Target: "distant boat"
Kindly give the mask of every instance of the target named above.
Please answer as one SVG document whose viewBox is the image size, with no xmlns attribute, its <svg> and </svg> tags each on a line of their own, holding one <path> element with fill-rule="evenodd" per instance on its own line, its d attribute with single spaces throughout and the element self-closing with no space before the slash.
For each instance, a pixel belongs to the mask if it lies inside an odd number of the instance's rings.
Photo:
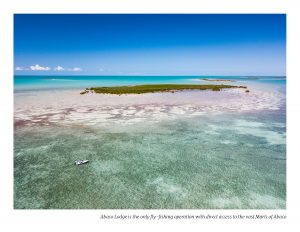
<svg viewBox="0 0 300 232">
<path fill-rule="evenodd" d="M 75 163 L 75 165 L 80 165 L 85 164 L 89 162 L 89 160 L 76 160 Z"/>
</svg>

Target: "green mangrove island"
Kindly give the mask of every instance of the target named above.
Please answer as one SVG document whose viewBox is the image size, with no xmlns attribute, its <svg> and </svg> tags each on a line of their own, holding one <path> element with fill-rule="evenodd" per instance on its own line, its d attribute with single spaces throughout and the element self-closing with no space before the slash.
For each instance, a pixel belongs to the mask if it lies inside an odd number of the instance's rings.
<svg viewBox="0 0 300 232">
<path fill-rule="evenodd" d="M 172 92 L 187 90 L 205 90 L 220 91 L 221 89 L 234 88 L 242 88 L 246 89 L 248 87 L 244 86 L 222 85 L 203 85 L 181 84 L 156 84 L 154 85 L 145 85 L 123 86 L 101 87 L 97 87 L 87 88 L 82 92 L 80 94 L 92 93 L 113 94 L 119 94 L 117 95 L 125 94 L 141 94 L 145 93 L 166 92 Z"/>
</svg>

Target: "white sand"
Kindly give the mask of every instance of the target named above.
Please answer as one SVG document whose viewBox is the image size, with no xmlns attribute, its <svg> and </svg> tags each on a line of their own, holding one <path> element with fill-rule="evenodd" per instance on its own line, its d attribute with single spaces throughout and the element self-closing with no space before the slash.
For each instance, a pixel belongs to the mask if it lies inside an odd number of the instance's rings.
<svg viewBox="0 0 300 232">
<path fill-rule="evenodd" d="M 173 118 L 181 115 L 188 116 L 192 116 L 210 113 L 220 113 L 225 111 L 234 112 L 239 112 L 270 109 L 268 110 L 278 110 L 281 103 L 285 100 L 285 96 L 277 91 L 256 89 L 251 88 L 249 93 L 245 93 L 245 89 L 225 89 L 219 92 L 207 90 L 208 91 L 184 91 L 173 93 L 153 93 L 134 95 L 124 95 L 90 94 L 80 95 L 80 90 L 71 90 L 43 91 L 15 93 L 15 98 L 14 111 L 15 121 L 22 121 L 29 124 L 40 123 L 44 124 L 53 123 L 85 123 L 89 125 L 95 125 L 110 122 L 124 123 L 128 124 L 145 120 L 152 120 L 156 121 L 168 118 Z"/>
</svg>

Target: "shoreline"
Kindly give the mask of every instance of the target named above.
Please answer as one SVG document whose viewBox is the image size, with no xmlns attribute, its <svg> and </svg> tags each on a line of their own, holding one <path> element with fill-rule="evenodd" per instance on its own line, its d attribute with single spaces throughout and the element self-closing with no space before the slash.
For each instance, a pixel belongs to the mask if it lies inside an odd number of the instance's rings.
<svg viewBox="0 0 300 232">
<path fill-rule="evenodd" d="M 157 208 L 161 198 L 173 198 L 172 203 L 165 203 L 165 208 L 173 207 L 173 202 L 178 202 L 178 208 L 279 208 L 285 209 L 285 166 L 286 130 L 285 93 L 272 88 L 265 89 L 249 85 L 250 92 L 245 94 L 245 89 L 233 88 L 219 91 L 203 90 L 186 90 L 173 93 L 167 92 L 116 95 L 112 94 L 79 94 L 80 89 L 24 92 L 14 94 L 14 172 L 17 173 L 14 183 L 17 195 L 14 199 L 15 208 L 85 208 L 101 209 L 110 208 L 117 203 L 124 208 Z M 130 191 L 147 196 L 150 192 L 159 196 L 156 200 L 146 201 L 126 195 Z M 59 201 L 46 198 L 37 198 L 31 193 L 37 189 L 48 196 L 50 188 L 51 194 Z M 74 166 L 74 160 L 86 159 L 91 161 L 88 165 L 79 169 Z M 82 187 L 73 189 L 77 185 L 80 178 L 92 180 L 88 182 L 82 181 Z M 234 183 L 237 189 L 228 184 L 228 179 L 239 177 Z M 61 185 L 74 191 L 74 196 L 68 191 L 61 191 Z M 119 193 L 128 198 L 120 202 Z M 97 200 L 78 201 L 78 196 L 82 199 L 97 199 Z M 116 182 L 120 187 L 120 192 L 115 190 Z M 137 176 L 141 178 L 139 182 L 133 182 Z M 28 178 L 33 184 L 28 188 Z M 200 191 L 208 194 L 199 196 Z M 52 182 L 53 178 L 57 178 L 57 182 Z"/>
<path fill-rule="evenodd" d="M 234 80 L 224 79 L 220 79 L 206 78 L 200 78 L 200 80 L 202 80 L 210 82 L 237 82 Z"/>
<path fill-rule="evenodd" d="M 206 90 L 202 91 L 192 90 L 186 90 L 172 93 L 170 92 L 162 92 L 138 94 L 124 94 L 120 95 L 112 94 L 88 94 L 80 95 L 77 90 L 35 92 L 15 94 L 14 115 L 14 122 L 16 126 L 31 125 L 46 125 L 52 123 L 56 123 L 71 124 L 75 123 L 91 125 L 100 125 L 112 123 L 133 123 L 150 120 L 157 121 L 175 118 L 181 116 L 195 116 L 211 114 L 217 114 L 229 112 L 237 113 L 264 110 L 278 110 L 285 96 L 272 92 L 262 91 L 251 88 L 251 93 L 245 93 L 245 89 L 234 88 L 232 89 L 224 89 L 220 91 L 214 91 Z"/>
<path fill-rule="evenodd" d="M 86 88 L 85 91 L 84 91 L 80 93 L 81 95 L 89 93 L 115 94 L 119 95 L 126 94 L 140 94 L 149 93 L 166 92 L 170 92 L 172 93 L 180 91 L 193 90 L 199 90 L 204 91 L 202 90 L 220 91 L 224 89 L 240 88 L 247 89 L 247 87 L 246 86 L 220 85 L 206 85 L 200 84 L 202 85 L 180 84 L 154 84 L 150 85 L 138 85 L 122 86 L 100 87 L 96 87 Z"/>
</svg>

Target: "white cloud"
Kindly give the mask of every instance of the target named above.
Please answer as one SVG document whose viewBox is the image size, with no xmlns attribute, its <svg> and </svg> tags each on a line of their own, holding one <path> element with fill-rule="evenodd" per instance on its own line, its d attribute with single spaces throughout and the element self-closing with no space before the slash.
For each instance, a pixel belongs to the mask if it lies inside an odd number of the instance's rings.
<svg viewBox="0 0 300 232">
<path fill-rule="evenodd" d="M 54 68 L 54 71 L 63 71 L 65 69 L 61 66 L 58 66 Z"/>
<path fill-rule="evenodd" d="M 74 71 L 75 72 L 82 71 L 82 69 L 78 67 L 73 67 L 75 68 L 68 69 L 68 71 Z"/>
<path fill-rule="evenodd" d="M 105 69 L 101 68 L 99 68 L 100 73 L 101 72 L 105 71 Z"/>
<path fill-rule="evenodd" d="M 45 66 L 41 66 L 37 64 L 33 66 L 30 66 L 30 69 L 33 71 L 47 71 L 51 70 L 51 68 L 46 66 L 44 67 Z"/>
<path fill-rule="evenodd" d="M 29 70 L 23 67 L 16 67 L 15 70 L 18 71 Z"/>
<path fill-rule="evenodd" d="M 78 67 L 70 68 L 63 68 L 62 66 L 58 66 L 54 68 L 54 71 L 68 71 L 77 72 L 82 71 L 82 69 Z"/>
<path fill-rule="evenodd" d="M 22 67 L 18 66 L 14 68 L 16 69 L 14 70 L 19 71 L 29 70 L 34 71 L 47 71 L 51 70 L 58 71 L 65 71 L 78 72 L 83 71 L 83 69 L 78 67 L 70 68 L 65 68 L 59 65 L 53 68 L 51 68 L 47 66 L 42 66 L 38 64 L 35 65 L 33 65 L 28 68 L 26 67 Z"/>
</svg>

